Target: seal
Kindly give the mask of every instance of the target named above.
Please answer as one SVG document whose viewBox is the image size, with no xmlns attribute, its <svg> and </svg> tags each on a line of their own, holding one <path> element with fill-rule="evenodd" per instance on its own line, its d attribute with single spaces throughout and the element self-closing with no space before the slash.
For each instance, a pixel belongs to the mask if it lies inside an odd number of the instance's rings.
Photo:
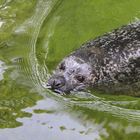
<svg viewBox="0 0 140 140">
<path fill-rule="evenodd" d="M 98 90 L 109 93 L 126 94 L 134 95 L 136 96 L 140 96 L 140 22 L 135 22 L 130 24 L 123 26 L 110 32 L 98 37 L 93 40 L 89 41 L 81 46 L 80 48 L 73 52 L 62 60 L 59 64 L 56 69 L 48 80 L 47 87 L 58 93 L 69 93 L 75 91 L 81 91 L 90 88 L 94 90 Z"/>
</svg>

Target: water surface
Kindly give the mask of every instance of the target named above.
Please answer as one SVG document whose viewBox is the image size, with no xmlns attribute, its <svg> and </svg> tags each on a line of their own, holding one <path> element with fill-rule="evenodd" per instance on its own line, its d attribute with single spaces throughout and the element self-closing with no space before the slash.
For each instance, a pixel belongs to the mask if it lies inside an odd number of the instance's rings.
<svg viewBox="0 0 140 140">
<path fill-rule="evenodd" d="M 139 140 L 140 136 L 140 98 L 120 95 L 101 94 L 97 92 L 93 91 L 90 93 L 78 93 L 74 95 L 65 96 L 61 96 L 46 89 L 45 85 L 49 76 L 56 66 L 63 58 L 82 44 L 87 41 L 121 26 L 139 19 L 140 15 L 140 0 L 120 0 L 116 1 L 108 0 L 88 0 L 84 1 L 78 0 L 26 0 L 0 0 L 0 140 L 29 140 L 33 139 L 38 140 L 72 140 L 70 139 L 79 140 L 102 140 L 116 140 L 120 139 L 125 140 Z"/>
</svg>

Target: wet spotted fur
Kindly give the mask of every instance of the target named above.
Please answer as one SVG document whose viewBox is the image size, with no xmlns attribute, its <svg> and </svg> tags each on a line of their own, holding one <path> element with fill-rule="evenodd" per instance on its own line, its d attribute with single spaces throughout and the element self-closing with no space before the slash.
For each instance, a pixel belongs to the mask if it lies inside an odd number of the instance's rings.
<svg viewBox="0 0 140 140">
<path fill-rule="evenodd" d="M 125 94 L 129 94 L 133 95 L 140 96 L 140 22 L 136 22 L 122 27 L 95 39 L 86 43 L 82 45 L 83 46 L 62 60 L 57 69 L 52 77 L 49 81 L 51 81 L 49 84 L 52 85 L 53 79 L 60 76 L 65 79 L 65 84 L 56 89 L 63 92 L 68 92 L 76 90 L 84 89 L 88 87 L 92 87 L 94 89 L 98 89 L 107 92 Z M 76 75 L 83 75 L 84 79 L 81 83 L 76 79 Z M 65 69 L 62 71 L 59 66 L 64 65 Z M 79 73 L 77 72 L 79 68 Z M 72 62 L 70 65 L 70 61 Z"/>
</svg>

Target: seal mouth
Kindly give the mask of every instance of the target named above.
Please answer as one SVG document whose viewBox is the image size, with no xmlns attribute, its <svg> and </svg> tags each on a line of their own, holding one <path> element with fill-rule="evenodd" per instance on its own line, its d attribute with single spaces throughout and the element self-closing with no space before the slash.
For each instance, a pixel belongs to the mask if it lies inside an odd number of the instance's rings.
<svg viewBox="0 0 140 140">
<path fill-rule="evenodd" d="M 70 87 L 70 85 L 68 89 L 68 87 L 66 88 L 65 86 L 59 87 L 56 88 L 51 85 L 52 84 L 47 83 L 46 86 L 47 89 L 49 89 L 58 94 L 65 95 L 66 95 L 73 92 L 84 91 L 86 90 L 86 86 L 82 84 L 76 87 Z"/>
<path fill-rule="evenodd" d="M 46 88 L 60 95 L 67 95 L 72 93 L 72 94 L 76 92 L 82 91 L 86 91 L 83 86 L 81 89 L 81 87 L 72 89 L 73 90 L 64 90 L 52 88 L 50 85 L 47 85 Z"/>
<path fill-rule="evenodd" d="M 62 90 L 53 88 L 52 87 L 52 86 L 48 84 L 47 83 L 46 88 L 51 90 L 55 92 L 56 93 L 63 95 L 65 95 L 65 94 Z"/>
<path fill-rule="evenodd" d="M 62 92 L 62 91 L 58 89 L 54 89 L 53 91 L 59 94 L 64 94 L 64 92 Z"/>
</svg>

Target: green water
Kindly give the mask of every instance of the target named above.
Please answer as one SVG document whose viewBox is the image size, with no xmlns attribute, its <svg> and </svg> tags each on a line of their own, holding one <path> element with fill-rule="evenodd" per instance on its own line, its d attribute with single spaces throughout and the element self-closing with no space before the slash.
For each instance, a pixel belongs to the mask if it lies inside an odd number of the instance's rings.
<svg viewBox="0 0 140 140">
<path fill-rule="evenodd" d="M 94 38 L 122 25 L 127 24 L 140 18 L 140 0 L 68 0 L 0 0 L 0 140 L 72 140 L 139 140 L 140 136 L 140 98 L 120 95 L 101 94 L 93 91 L 92 93 L 78 93 L 74 95 L 65 96 L 61 96 L 46 89 L 45 86 L 48 76 L 55 68 L 59 61 L 86 41 Z"/>
</svg>

